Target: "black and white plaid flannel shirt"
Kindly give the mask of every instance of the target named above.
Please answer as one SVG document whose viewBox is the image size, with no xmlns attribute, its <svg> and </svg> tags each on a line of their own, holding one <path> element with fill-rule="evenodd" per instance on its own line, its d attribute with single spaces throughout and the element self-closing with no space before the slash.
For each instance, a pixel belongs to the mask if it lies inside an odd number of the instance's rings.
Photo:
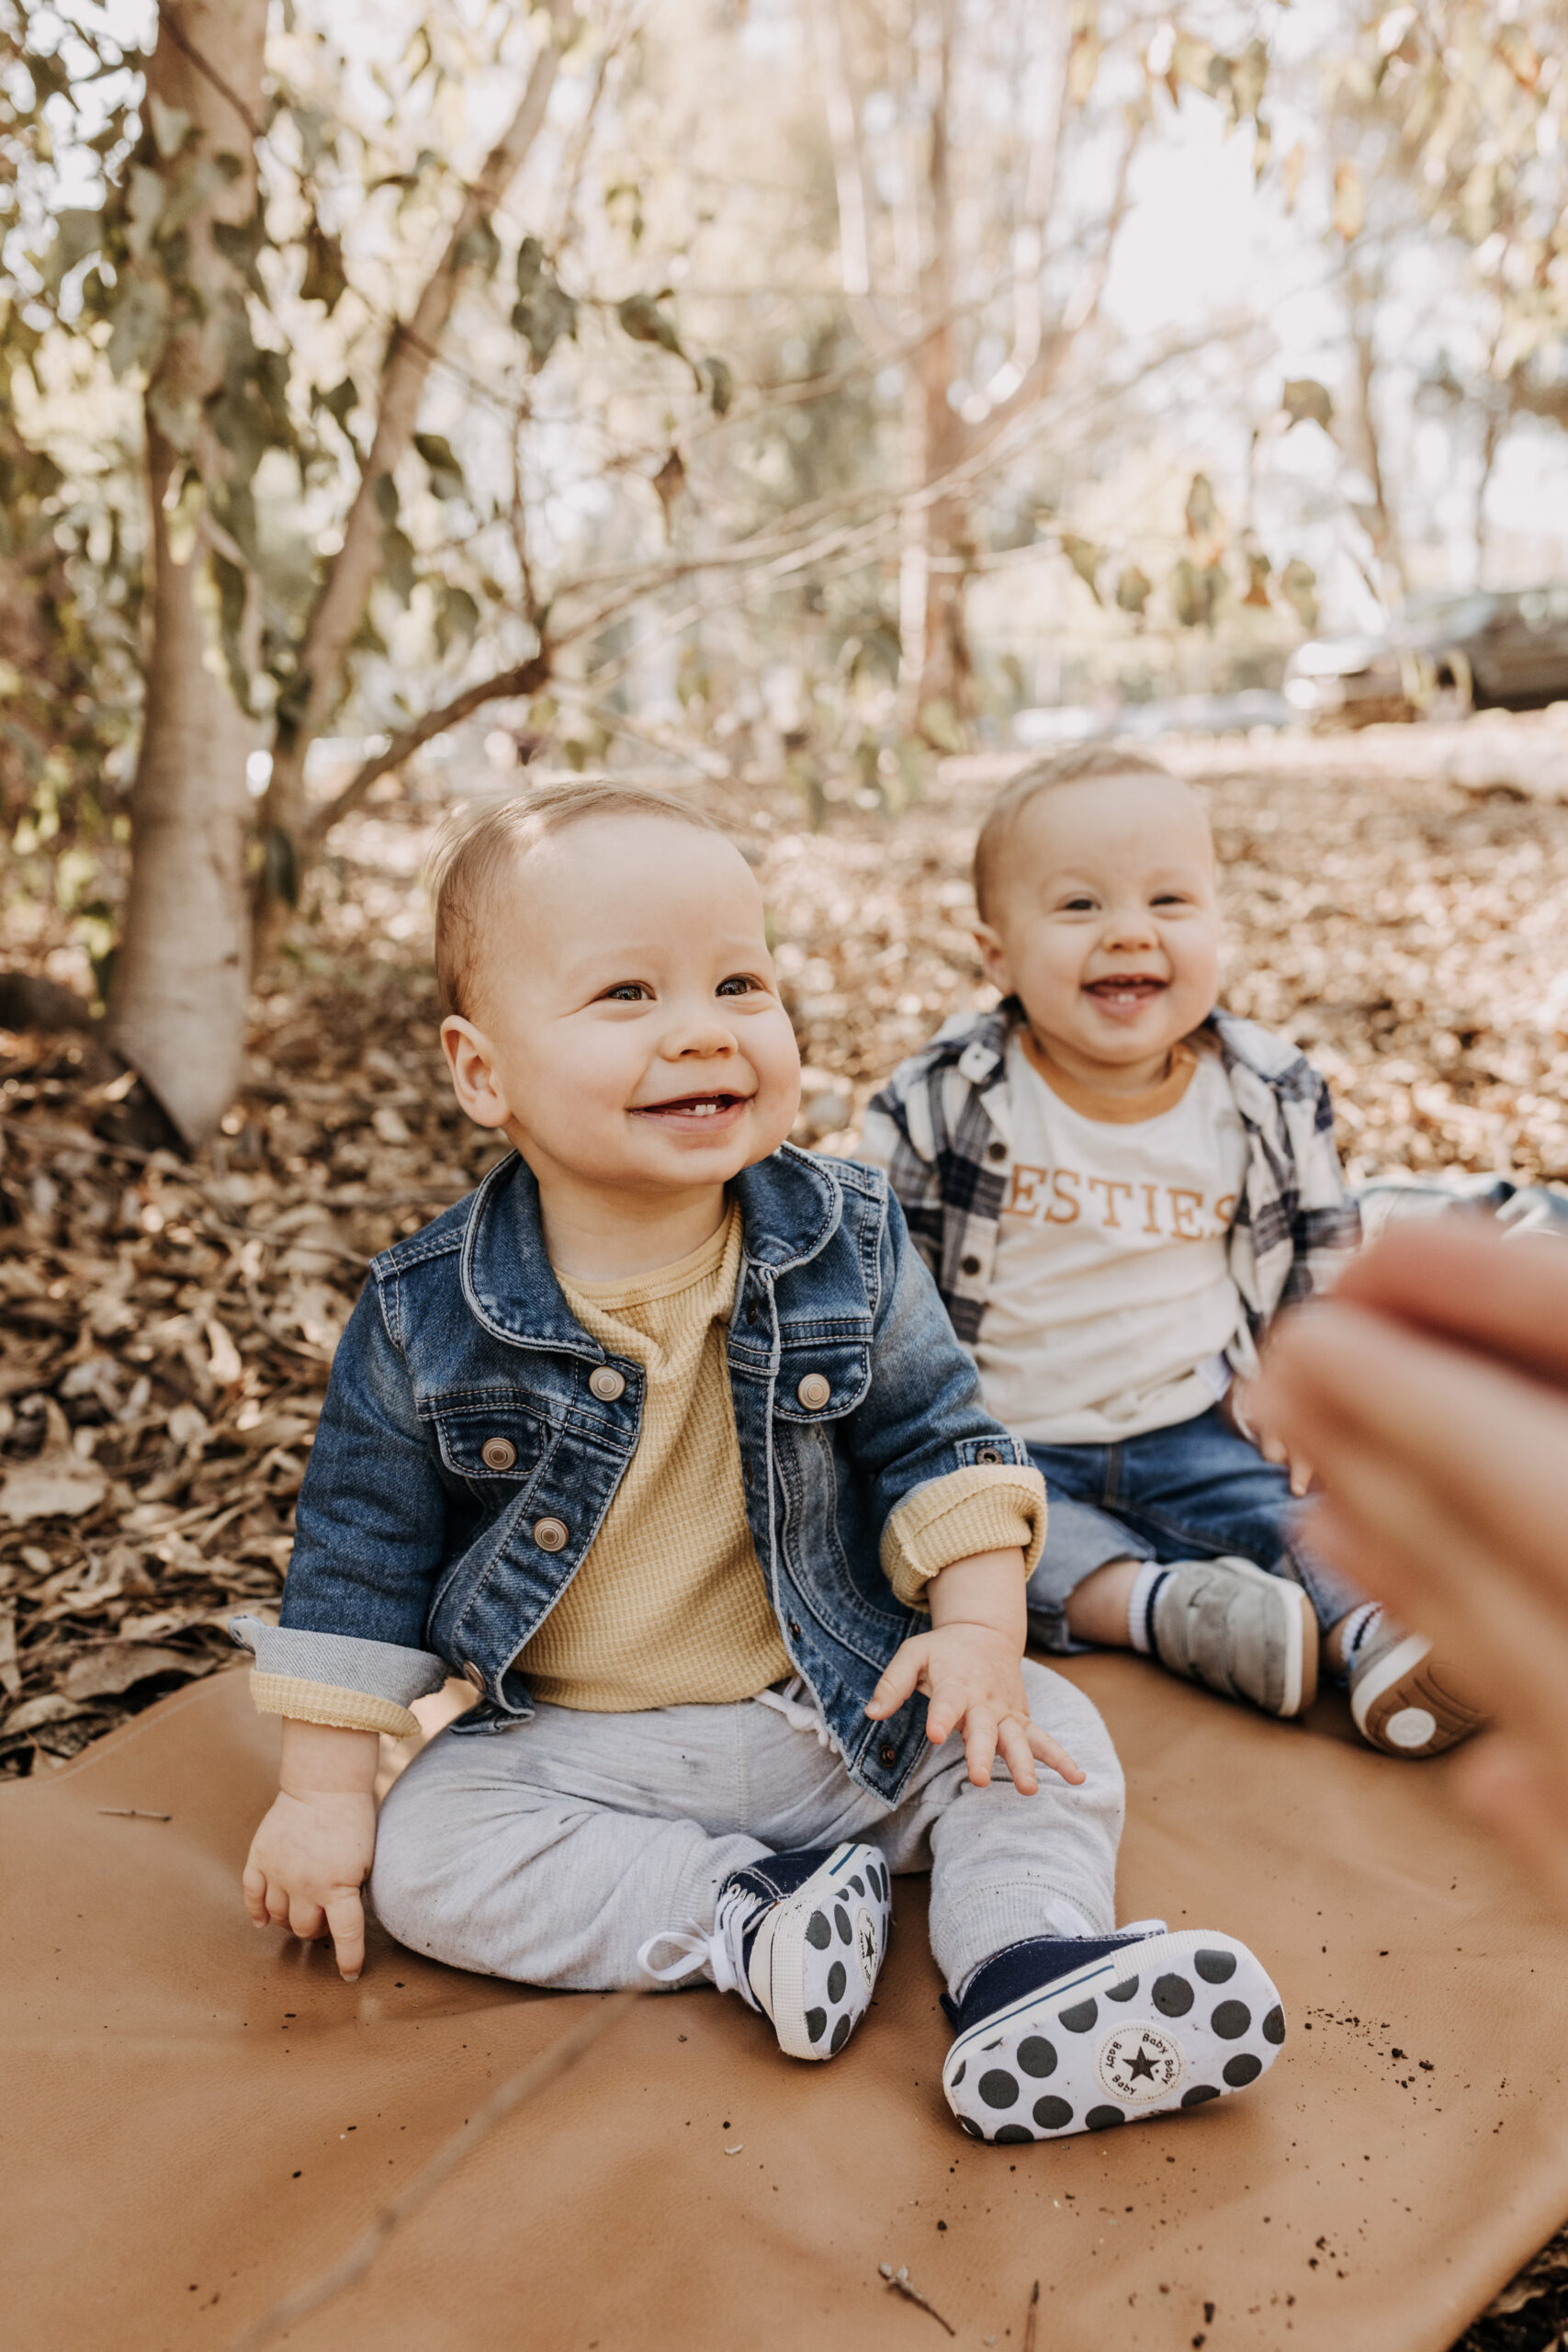
<svg viewBox="0 0 1568 2352">
<path fill-rule="evenodd" d="M 886 1169 L 916 1245 L 935 1278 L 958 1337 L 972 1346 L 978 1336 L 988 1294 L 1000 1214 L 1011 1181 L 1012 1153 L 1006 1047 L 1020 1010 L 1010 1000 L 987 1014 L 956 1016 L 922 1050 L 903 1062 L 868 1106 L 860 1157 Z M 1228 1243 L 1229 1264 L 1249 1327 L 1228 1351 L 1234 1370 L 1247 1375 L 1256 1368 L 1256 1347 L 1278 1309 L 1326 1289 L 1360 1240 L 1360 1213 L 1345 1193 L 1334 1139 L 1334 1113 L 1326 1084 L 1296 1046 L 1249 1021 L 1216 1010 L 1203 1026 L 1216 1043 L 1247 1139 L 1247 1167 Z"/>
</svg>

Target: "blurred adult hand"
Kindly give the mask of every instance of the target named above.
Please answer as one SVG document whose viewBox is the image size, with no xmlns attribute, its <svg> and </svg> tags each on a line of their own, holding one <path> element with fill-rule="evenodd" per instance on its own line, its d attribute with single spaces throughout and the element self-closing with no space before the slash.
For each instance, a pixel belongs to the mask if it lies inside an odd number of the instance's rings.
<svg viewBox="0 0 1568 2352">
<path fill-rule="evenodd" d="M 1456 1778 L 1469 1805 L 1557 1899 L 1568 1905 L 1568 1247 L 1554 1239 L 1506 1238 L 1478 1218 L 1455 1216 L 1393 1229 L 1349 1269 L 1328 1298 L 1284 1317 L 1267 1352 L 1259 1387 L 1259 1409 L 1315 1467 L 1322 1492 L 1313 1528 L 1313 1544 L 1458 1663 L 1501 1727 L 1455 1762 Z"/>
</svg>

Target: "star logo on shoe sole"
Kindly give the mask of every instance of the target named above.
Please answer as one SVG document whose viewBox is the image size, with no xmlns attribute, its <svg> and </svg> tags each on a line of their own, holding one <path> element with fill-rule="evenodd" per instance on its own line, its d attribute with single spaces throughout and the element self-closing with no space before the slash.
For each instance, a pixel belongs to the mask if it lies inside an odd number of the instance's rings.
<svg viewBox="0 0 1568 2352">
<path fill-rule="evenodd" d="M 1106 2035 L 1097 2053 L 1096 2073 L 1100 2086 L 1111 2097 L 1132 2107 L 1145 2107 L 1169 2098 L 1180 2088 L 1188 2071 L 1187 2056 L 1175 2031 L 1148 2020 L 1132 2019 Z"/>
</svg>

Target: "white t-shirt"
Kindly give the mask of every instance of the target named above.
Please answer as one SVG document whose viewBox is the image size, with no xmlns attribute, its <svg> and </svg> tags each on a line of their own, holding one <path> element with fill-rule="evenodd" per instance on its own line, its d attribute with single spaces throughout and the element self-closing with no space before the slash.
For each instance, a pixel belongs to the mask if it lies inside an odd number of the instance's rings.
<svg viewBox="0 0 1568 2352">
<path fill-rule="evenodd" d="M 1221 1062 L 1212 1048 L 1178 1046 L 1168 1079 L 1137 1098 L 1092 1093 L 1058 1072 L 1044 1080 L 1015 1032 L 1007 1060 L 1014 1153 L 1010 1191 L 1001 1214 L 989 1295 L 976 1351 L 987 1408 L 1014 1433 L 1039 1443 L 1111 1443 L 1196 1417 L 1215 1403 L 1229 1378 L 1223 1353 L 1246 1318 L 1227 1262 L 1227 1237 L 1247 1168 L 1247 1137 Z"/>
</svg>

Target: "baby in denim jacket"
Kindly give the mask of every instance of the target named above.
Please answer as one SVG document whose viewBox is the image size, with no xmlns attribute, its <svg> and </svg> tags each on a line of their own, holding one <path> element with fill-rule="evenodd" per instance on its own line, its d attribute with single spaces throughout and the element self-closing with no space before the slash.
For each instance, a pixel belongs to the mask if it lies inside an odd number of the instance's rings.
<svg viewBox="0 0 1568 2352">
<path fill-rule="evenodd" d="M 306 1480 L 279 1628 L 240 1619 L 258 1706 L 284 1718 L 280 1792 L 253 1841 L 243 1888 L 253 1919 L 333 1940 L 345 1979 L 363 1967 L 362 1884 L 400 1941 L 453 1964 L 539 1985 L 590 1989 L 705 1977 L 766 2018 L 786 2054 L 822 2061 L 839 2052 L 870 2005 L 891 1921 L 891 1873 L 931 1869 L 931 1938 L 955 2030 L 943 2086 L 965 2132 L 1004 2143 L 1053 2137 L 1198 2104 L 1256 2080 L 1284 2038 L 1278 1995 L 1254 1955 L 1224 1934 L 1114 1925 L 1122 1778 L 1097 1711 L 1070 1683 L 1025 1659 L 1025 1584 L 1043 1543 L 1044 1492 L 1024 1448 L 994 1419 L 881 1174 L 791 1148 L 800 1074 L 750 871 L 717 829 L 675 802 L 610 785 L 581 785 L 511 802 L 447 837 L 435 865 L 436 949 L 450 1075 L 463 1110 L 516 1147 L 467 1201 L 378 1258 L 338 1351 Z M 416 1755 L 375 1817 L 378 1734 L 415 1731 L 411 1703 L 457 1672 L 479 1702 Z"/>
</svg>

